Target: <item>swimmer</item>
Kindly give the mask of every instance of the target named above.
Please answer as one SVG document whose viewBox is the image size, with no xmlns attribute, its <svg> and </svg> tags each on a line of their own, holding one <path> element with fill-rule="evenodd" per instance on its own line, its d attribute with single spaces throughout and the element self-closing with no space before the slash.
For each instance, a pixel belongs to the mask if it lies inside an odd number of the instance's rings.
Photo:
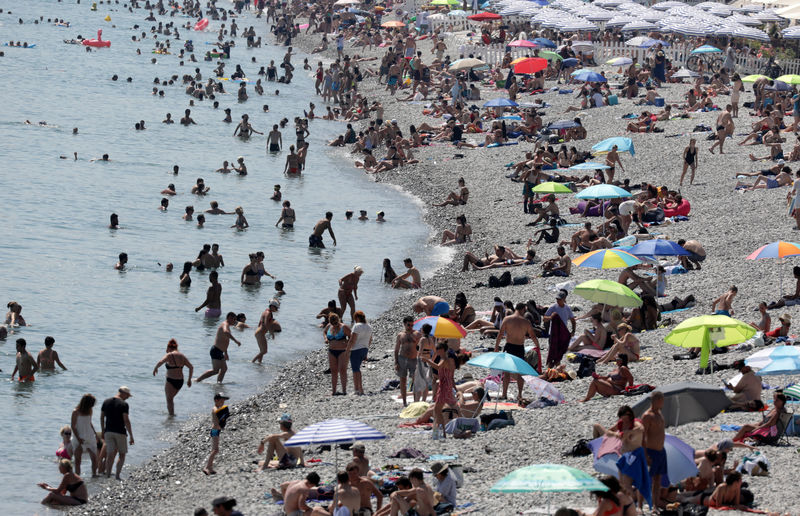
<svg viewBox="0 0 800 516">
<path fill-rule="evenodd" d="M 213 318 L 221 316 L 221 298 L 222 286 L 218 281 L 218 275 L 217 271 L 212 271 L 209 275 L 209 280 L 211 285 L 207 290 L 205 301 L 199 306 L 195 308 L 195 312 L 199 312 L 202 308 L 206 307 L 207 309 L 204 315 L 208 318 Z"/>
<path fill-rule="evenodd" d="M 119 219 L 117 214 L 113 212 L 110 216 L 110 220 L 109 229 L 119 229 Z"/>
<path fill-rule="evenodd" d="M 209 192 L 210 188 L 205 185 L 203 178 L 197 178 L 196 183 L 192 188 L 191 191 L 192 194 L 201 195 L 205 195 Z"/>
<path fill-rule="evenodd" d="M 283 281 L 279 280 L 274 283 L 274 287 L 276 292 L 275 295 L 279 297 L 285 295 L 286 293 L 284 290 L 284 285 Z"/>
<path fill-rule="evenodd" d="M 235 213 L 237 216 L 235 223 L 230 228 L 235 228 L 240 231 L 248 228 L 249 224 L 243 214 L 243 208 L 240 206 L 235 209 Z"/>
<path fill-rule="evenodd" d="M 282 223 L 281 227 L 285 229 L 292 229 L 295 221 L 295 211 L 291 207 L 290 201 L 286 200 L 287 201 L 283 201 L 283 207 L 279 218 L 275 225 L 275 227 Z"/>
<path fill-rule="evenodd" d="M 236 127 L 234 131 L 233 136 L 238 136 L 244 139 L 251 137 L 251 133 L 262 135 L 264 134 L 254 129 L 249 122 L 249 117 L 246 113 L 241 116 L 241 121 Z"/>
<path fill-rule="evenodd" d="M 214 344 L 210 350 L 210 354 L 213 368 L 206 371 L 196 378 L 196 382 L 200 382 L 216 373 L 218 383 L 222 383 L 227 369 L 226 361 L 229 360 L 228 349 L 231 339 L 240 347 L 242 343 L 234 337 L 231 332 L 231 326 L 236 324 L 236 314 L 233 312 L 228 312 L 225 319 L 218 328 L 215 338 Z"/>
<path fill-rule="evenodd" d="M 190 108 L 185 110 L 185 115 L 180 121 L 181 125 L 187 126 L 190 125 L 196 125 L 196 123 L 191 117 L 191 112 Z"/>
<path fill-rule="evenodd" d="M 332 230 L 331 221 L 333 217 L 333 212 L 326 212 L 325 218 L 318 221 L 313 228 L 312 235 L 309 236 L 309 247 L 314 248 L 325 248 L 323 241 L 322 236 L 327 229 L 333 241 L 334 246 L 337 246 L 336 238 Z"/>
<path fill-rule="evenodd" d="M 223 122 L 228 123 L 232 123 L 231 110 L 230 108 L 226 108 L 224 111 L 226 114 L 225 119 L 224 117 Z"/>
<path fill-rule="evenodd" d="M 294 145 L 290 145 L 289 152 L 286 159 L 284 171 L 284 175 L 288 172 L 290 174 L 300 174 L 300 159 L 297 153 L 295 153 L 295 149 Z"/>
<path fill-rule="evenodd" d="M 100 161 L 107 162 L 111 161 L 108 154 L 103 154 L 101 158 L 93 158 L 88 161 L 92 162 L 96 162 Z"/>
<path fill-rule="evenodd" d="M 169 199 L 167 198 L 162 198 L 159 209 L 160 211 L 165 212 L 167 211 L 169 204 Z"/>
<path fill-rule="evenodd" d="M 16 340 L 16 364 L 11 376 L 11 380 L 13 381 L 16 374 L 19 372 L 19 382 L 31 382 L 35 381 L 34 374 L 39 371 L 39 366 L 34 358 L 26 349 L 26 343 L 25 339 L 20 338 Z"/>
<path fill-rule="evenodd" d="M 274 153 L 282 150 L 282 136 L 278 128 L 278 124 L 274 124 L 272 130 L 268 135 L 267 142 L 267 146 L 268 152 Z"/>
<path fill-rule="evenodd" d="M 127 264 L 128 260 L 128 255 L 124 252 L 119 254 L 118 258 L 118 262 L 114 265 L 115 270 L 122 271 L 126 270 L 125 269 L 125 265 Z"/>
<path fill-rule="evenodd" d="M 229 213 L 219 208 L 218 203 L 217 201 L 211 201 L 210 204 L 210 209 L 206 210 L 205 213 L 214 215 L 229 214 Z"/>
<path fill-rule="evenodd" d="M 381 211 L 377 213 L 376 223 L 377 222 L 386 222 L 385 217 L 385 213 L 382 211 Z"/>
<path fill-rule="evenodd" d="M 246 324 L 246 314 L 242 313 L 238 313 L 236 317 L 237 322 L 235 328 L 238 330 L 242 331 L 250 328 L 250 326 Z"/>
<path fill-rule="evenodd" d="M 250 362 L 254 362 L 262 363 L 263 356 L 268 352 L 267 338 L 266 335 L 269 331 L 270 337 L 274 338 L 274 334 L 281 331 L 281 326 L 274 318 L 274 314 L 278 311 L 280 304 L 276 299 L 271 299 L 267 309 L 262 313 L 257 327 L 255 331 L 255 336 L 259 349 L 259 353 Z"/>
<path fill-rule="evenodd" d="M 275 184 L 273 194 L 270 198 L 271 200 L 276 201 L 281 201 L 282 195 L 281 191 L 281 187 L 279 184 Z"/>
<path fill-rule="evenodd" d="M 178 175 L 179 173 L 179 167 L 178 165 L 174 165 L 173 168 L 173 175 Z"/>
<path fill-rule="evenodd" d="M 166 353 L 156 365 L 153 370 L 153 376 L 156 376 L 161 365 L 166 365 L 166 373 L 165 392 L 167 409 L 170 416 L 174 416 L 174 399 L 182 387 L 184 382 L 183 371 L 184 366 L 188 368 L 188 378 L 186 385 L 190 388 L 192 383 L 193 367 L 191 363 L 185 355 L 178 350 L 178 342 L 174 339 L 170 339 L 166 348 Z"/>
<path fill-rule="evenodd" d="M 170 183 L 167 188 L 166 188 L 160 192 L 163 195 L 168 195 L 173 196 L 177 194 L 174 184 Z"/>
<path fill-rule="evenodd" d="M 47 336 L 44 341 L 45 348 L 38 353 L 36 361 L 38 367 L 42 370 L 55 370 L 55 365 L 60 366 L 62 370 L 68 370 L 61 361 L 57 352 L 53 348 L 55 340 L 52 336 Z"/>
<path fill-rule="evenodd" d="M 193 206 L 186 206 L 185 209 L 185 214 L 181 218 L 185 221 L 191 221 L 193 220 L 194 208 Z"/>
<path fill-rule="evenodd" d="M 244 162 L 244 158 L 240 155 L 237 159 L 237 163 L 239 164 L 239 167 L 233 167 L 233 171 L 234 169 L 238 174 L 243 176 L 248 174 L 247 169 L 247 168 Z"/>
<path fill-rule="evenodd" d="M 173 121 L 171 113 L 167 113 L 165 118 L 162 122 L 162 123 L 167 124 L 174 124 L 174 119 Z"/>
<path fill-rule="evenodd" d="M 227 160 L 223 161 L 223 166 L 220 168 L 216 169 L 216 172 L 221 173 L 229 173 L 233 171 L 233 169 L 229 167 L 229 163 Z"/>
</svg>

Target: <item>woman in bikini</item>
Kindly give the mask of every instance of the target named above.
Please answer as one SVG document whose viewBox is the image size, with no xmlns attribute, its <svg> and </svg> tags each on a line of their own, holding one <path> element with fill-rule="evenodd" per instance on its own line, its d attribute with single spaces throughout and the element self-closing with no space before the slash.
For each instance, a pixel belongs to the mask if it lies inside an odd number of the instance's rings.
<svg viewBox="0 0 800 516">
<path fill-rule="evenodd" d="M 764 441 L 767 442 L 774 441 L 778 436 L 778 425 L 781 416 L 785 411 L 785 404 L 788 398 L 783 394 L 776 394 L 774 400 L 774 406 L 760 424 L 744 424 L 733 438 L 733 442 L 741 442 L 746 438 L 751 438 L 760 442 Z"/>
<path fill-rule="evenodd" d="M 595 491 L 590 493 L 597 498 L 598 505 L 597 508 L 590 516 L 637 516 L 636 507 L 634 501 L 622 488 L 617 478 L 610 476 L 605 476 L 600 478 L 601 482 L 608 487 L 608 491 Z M 584 516 L 589 516 L 586 512 Z"/>
<path fill-rule="evenodd" d="M 603 318 L 601 314 L 597 313 L 592 315 L 591 322 L 593 326 L 592 330 L 585 330 L 583 335 L 577 338 L 573 344 L 568 349 L 568 351 L 575 352 L 585 349 L 603 350 L 607 340 L 607 332 L 603 324 Z"/>
<path fill-rule="evenodd" d="M 249 255 L 250 262 L 243 268 L 240 279 L 241 285 L 256 285 L 260 284 L 260 276 L 258 268 L 257 256 L 254 252 Z"/>
<path fill-rule="evenodd" d="M 193 262 L 186 261 L 183 267 L 183 271 L 180 277 L 180 284 L 179 282 L 180 287 L 189 287 L 191 284 L 191 280 L 190 273 L 193 266 Z"/>
<path fill-rule="evenodd" d="M 457 225 L 454 232 L 453 231 L 445 230 L 442 235 L 442 239 L 440 245 L 449 245 L 466 243 L 470 238 L 472 231 L 471 226 L 467 223 L 466 216 L 462 214 L 456 217 Z"/>
<path fill-rule="evenodd" d="M 235 210 L 236 217 L 235 224 L 230 227 L 235 228 L 240 231 L 241 231 L 249 227 L 249 224 L 243 214 L 243 208 L 238 206 Z"/>
<path fill-rule="evenodd" d="M 62 480 L 58 487 L 53 487 L 46 483 L 38 483 L 40 487 L 50 492 L 40 503 L 47 505 L 84 505 L 88 500 L 88 490 L 83 480 L 72 471 L 72 463 L 67 459 L 61 459 L 58 463 L 59 472 L 63 475 Z"/>
<path fill-rule="evenodd" d="M 187 387 L 191 387 L 193 371 L 193 366 L 186 356 L 178 350 L 178 342 L 174 339 L 170 339 L 167 345 L 165 356 L 154 366 L 153 375 L 155 377 L 161 365 L 165 365 L 167 372 L 166 371 L 165 393 L 168 412 L 170 416 L 174 416 L 174 399 L 184 384 L 183 367 L 188 367 L 188 379 L 186 382 Z"/>
<path fill-rule="evenodd" d="M 350 328 L 346 325 L 342 324 L 339 315 L 334 313 L 329 315 L 329 323 L 325 328 L 323 332 L 324 340 L 328 348 L 329 364 L 331 376 L 332 390 L 332 395 L 346 395 L 347 381 L 347 367 L 349 360 L 349 356 L 346 356 L 347 347 L 351 334 Z M 341 394 L 336 390 L 338 381 L 342 388 Z"/>
<path fill-rule="evenodd" d="M 458 181 L 459 192 L 450 192 L 446 199 L 442 202 L 434 205 L 435 206 L 440 207 L 448 205 L 464 205 L 467 203 L 469 195 L 469 190 L 465 185 L 465 181 L 462 176 Z"/>
<path fill-rule="evenodd" d="M 595 373 L 591 374 L 593 378 L 586 396 L 581 402 L 586 402 L 593 398 L 598 393 L 604 397 L 608 397 L 621 394 L 627 386 L 633 385 L 633 377 L 628 367 L 628 356 L 625 354 L 619 354 L 616 359 L 617 368 L 612 373 L 607 376 L 600 376 Z"/>
<path fill-rule="evenodd" d="M 640 344 L 638 339 L 631 331 L 631 327 L 625 323 L 618 323 L 617 328 L 618 336 L 611 336 L 614 343 L 610 350 L 596 363 L 601 364 L 606 364 L 616 359 L 616 357 L 622 354 L 627 355 L 629 361 L 638 361 L 640 357 Z"/>
<path fill-rule="evenodd" d="M 292 229 L 295 221 L 295 211 L 291 207 L 290 201 L 286 200 L 283 203 L 283 207 L 279 218 L 275 225 L 275 227 L 282 223 L 281 227 L 285 229 Z"/>
<path fill-rule="evenodd" d="M 354 268 L 353 272 L 342 277 L 339 281 L 339 288 L 338 293 L 339 303 L 344 311 L 349 304 L 351 316 L 351 322 L 354 318 L 355 308 L 355 302 L 358 298 L 357 295 L 358 283 L 360 278 L 363 273 L 363 269 L 357 265 Z"/>
</svg>

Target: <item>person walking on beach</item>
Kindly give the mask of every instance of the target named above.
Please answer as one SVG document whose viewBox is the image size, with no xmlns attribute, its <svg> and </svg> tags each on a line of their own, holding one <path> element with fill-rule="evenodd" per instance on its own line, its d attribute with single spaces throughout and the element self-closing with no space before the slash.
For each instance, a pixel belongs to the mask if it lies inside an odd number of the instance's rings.
<svg viewBox="0 0 800 516">
<path fill-rule="evenodd" d="M 606 183 L 610 184 L 613 183 L 614 178 L 615 174 L 615 168 L 617 164 L 624 173 L 625 172 L 624 167 L 619 156 L 618 151 L 618 145 L 613 145 L 611 150 L 606 154 L 605 164 L 609 167 L 606 172 L 607 176 Z"/>
<path fill-rule="evenodd" d="M 198 383 L 217 373 L 217 382 L 222 383 L 227 370 L 226 361 L 229 359 L 228 354 L 228 349 L 231 339 L 240 347 L 242 343 L 234 337 L 231 332 L 231 327 L 236 325 L 236 313 L 230 312 L 226 315 L 226 319 L 219 325 L 216 335 L 214 344 L 210 350 L 212 369 L 207 370 L 196 379 Z"/>
<path fill-rule="evenodd" d="M 195 308 L 195 312 L 199 312 L 202 308 L 207 307 L 205 314 L 205 318 L 215 318 L 221 316 L 221 295 L 222 287 L 218 280 L 218 275 L 217 271 L 212 271 L 209 275 L 209 280 L 211 285 L 207 290 L 206 298 L 202 305 Z"/>
<path fill-rule="evenodd" d="M 359 310 L 353 316 L 355 323 L 351 330 L 352 335 L 348 343 L 349 350 L 348 354 L 353 376 L 353 380 L 354 392 L 358 395 L 364 395 L 362 380 L 361 365 L 367 356 L 369 348 L 372 344 L 373 332 L 371 326 L 367 323 L 365 313 Z"/>
<path fill-rule="evenodd" d="M 153 375 L 155 377 L 161 365 L 165 365 L 167 372 L 166 371 L 165 393 L 168 412 L 170 416 L 174 416 L 174 399 L 184 384 L 183 367 L 188 367 L 188 376 L 187 387 L 191 387 L 193 372 L 193 366 L 186 356 L 178 350 L 178 342 L 174 339 L 170 339 L 167 344 L 166 353 L 153 369 Z"/>
<path fill-rule="evenodd" d="M 16 339 L 16 364 L 11 375 L 11 380 L 13 381 L 16 374 L 19 372 L 19 382 L 31 382 L 35 381 L 34 374 L 40 370 L 36 360 L 33 357 L 26 349 L 26 341 L 22 338 Z"/>
<path fill-rule="evenodd" d="M 266 334 L 269 332 L 270 336 L 274 338 L 274 334 L 281 331 L 281 326 L 274 318 L 274 313 L 278 311 L 280 304 L 277 299 L 271 299 L 267 309 L 261 314 L 258 325 L 254 333 L 259 349 L 259 353 L 253 358 L 251 362 L 261 364 L 264 356 L 268 351 L 268 347 Z"/>
<path fill-rule="evenodd" d="M 347 364 L 349 360 L 349 342 L 352 336 L 351 328 L 341 322 L 340 317 L 336 314 L 331 314 L 329 318 L 329 323 L 323 331 L 324 340 L 328 350 L 329 363 L 332 387 L 332 395 L 346 395 L 347 379 Z M 341 384 L 342 390 L 341 394 L 337 390 L 337 382 Z"/>
<path fill-rule="evenodd" d="M 733 135 L 734 128 L 731 111 L 732 111 L 732 106 L 728 104 L 725 110 L 720 113 L 717 118 L 716 129 L 716 136 L 717 138 L 715 142 L 709 149 L 712 154 L 715 147 L 719 146 L 719 153 L 723 155 L 723 145 L 725 140 L 728 135 Z"/>
<path fill-rule="evenodd" d="M 105 400 L 102 406 L 100 419 L 102 436 L 105 443 L 106 453 L 105 473 L 107 478 L 110 476 L 115 456 L 119 454 L 116 467 L 115 479 L 121 480 L 120 475 L 126 457 L 128 445 L 135 445 L 129 415 L 129 407 L 126 401 L 131 397 L 130 389 L 126 386 L 121 386 L 115 396 Z"/>
<path fill-rule="evenodd" d="M 409 376 L 413 379 L 415 373 L 417 360 L 417 344 L 421 336 L 419 333 L 413 330 L 413 325 L 414 319 L 410 316 L 406 316 L 403 320 L 404 330 L 398 333 L 394 350 L 394 357 L 395 369 L 399 377 L 401 395 L 404 407 L 407 406 L 407 379 Z M 414 392 L 414 402 L 418 401 L 418 394 Z"/>
<path fill-rule="evenodd" d="M 690 184 L 693 184 L 698 162 L 698 154 L 696 144 L 696 139 L 691 138 L 689 144 L 685 149 L 683 155 L 683 168 L 679 183 L 680 186 L 683 186 L 683 182 L 688 168 L 691 167 Z"/>
<path fill-rule="evenodd" d="M 58 353 L 53 348 L 55 340 L 52 336 L 47 336 L 44 342 L 45 348 L 38 353 L 37 360 L 37 365 L 43 370 L 55 370 L 55 365 L 60 366 L 62 370 L 67 370 L 67 369 L 60 360 Z"/>
<path fill-rule="evenodd" d="M 666 452 L 664 448 L 665 434 L 665 421 L 661 411 L 664 404 L 664 396 L 662 392 L 656 390 L 650 394 L 651 406 L 642 416 L 642 422 L 644 429 L 643 445 L 645 449 L 650 467 L 649 471 L 652 483 L 652 489 L 653 507 L 657 509 L 661 508 L 661 480 L 662 476 L 668 475 Z"/>
<path fill-rule="evenodd" d="M 327 229 L 333 241 L 334 246 L 337 246 L 336 238 L 332 229 L 331 223 L 333 216 L 333 212 L 326 212 L 325 217 L 317 222 L 314 227 L 312 233 L 309 237 L 309 247 L 314 248 L 325 248 L 323 241 L 322 236 Z"/>
<path fill-rule="evenodd" d="M 560 290 L 556 297 L 556 302 L 550 306 L 543 317 L 543 320 L 549 324 L 549 347 L 547 359 L 547 367 L 556 367 L 560 362 L 576 329 L 576 321 L 571 309 L 566 303 L 567 292 L 564 290 Z M 570 321 L 571 329 L 567 330 L 567 321 Z"/>
<path fill-rule="evenodd" d="M 219 452 L 219 447 L 220 433 L 224 428 L 230 415 L 230 411 L 225 403 L 229 398 L 218 393 L 214 397 L 213 406 L 211 412 L 212 427 L 210 431 L 211 441 L 211 450 L 205 466 L 202 470 L 204 474 L 209 475 L 217 474 L 213 467 L 215 458 Z"/>
<path fill-rule="evenodd" d="M 340 278 L 339 283 L 338 297 L 340 305 L 344 311 L 349 304 L 352 323 L 355 311 L 355 302 L 358 298 L 357 296 L 358 282 L 364 271 L 360 266 L 356 265 L 353 271 Z"/>
<path fill-rule="evenodd" d="M 72 431 L 73 457 L 76 475 L 80 475 L 82 456 L 85 451 L 90 455 L 91 463 L 92 477 L 96 477 L 98 468 L 97 445 L 97 434 L 92 424 L 93 408 L 96 403 L 96 398 L 91 394 L 84 394 L 75 408 L 72 413 L 70 426 Z"/>
<path fill-rule="evenodd" d="M 541 373 L 541 356 L 539 348 L 539 343 L 532 325 L 524 315 L 526 311 L 526 303 L 516 303 L 514 314 L 505 317 L 500 325 L 495 344 L 494 351 L 498 353 L 501 340 L 505 335 L 506 341 L 504 352 L 525 360 L 525 351 L 524 344 L 527 337 L 533 340 L 538 357 L 538 364 L 537 371 Z M 514 373 L 518 388 L 517 402 L 521 404 L 524 384 L 522 375 Z M 507 399 L 507 393 L 512 374 L 503 373 L 502 386 L 503 384 L 502 399 Z"/>
</svg>

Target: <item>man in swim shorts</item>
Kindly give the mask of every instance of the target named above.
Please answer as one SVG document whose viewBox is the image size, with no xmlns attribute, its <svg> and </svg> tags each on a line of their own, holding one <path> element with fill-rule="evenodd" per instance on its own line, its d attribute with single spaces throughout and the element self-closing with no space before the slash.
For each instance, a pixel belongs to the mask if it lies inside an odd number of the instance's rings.
<svg viewBox="0 0 800 516">
<path fill-rule="evenodd" d="M 665 434 L 665 421 L 661 411 L 664 404 L 664 396 L 662 392 L 656 390 L 650 394 L 651 406 L 642 416 L 642 423 L 644 427 L 644 437 L 643 442 L 649 465 L 649 471 L 652 483 L 653 508 L 661 508 L 660 494 L 661 490 L 661 477 L 668 474 L 666 452 L 664 448 Z"/>
<path fill-rule="evenodd" d="M 524 344 L 527 337 L 532 339 L 536 347 L 537 354 L 539 357 L 539 366 L 537 369 L 541 370 L 541 354 L 539 350 L 539 344 L 532 325 L 524 315 L 526 311 L 526 305 L 523 303 L 516 303 L 514 314 L 508 316 L 504 318 L 500 326 L 497 336 L 494 349 L 495 353 L 499 351 L 500 342 L 505 335 L 506 343 L 504 351 L 525 361 L 525 351 Z M 512 374 L 504 373 L 502 381 L 503 387 L 502 398 L 506 400 L 508 387 L 511 379 Z M 518 404 L 522 399 L 522 394 L 524 383 L 522 376 L 518 374 L 514 374 L 518 387 Z"/>
<path fill-rule="evenodd" d="M 268 135 L 267 142 L 268 152 L 274 153 L 282 150 L 282 135 L 279 130 L 277 124 L 274 124 L 272 131 L 270 131 Z"/>
<path fill-rule="evenodd" d="M 198 313 L 203 307 L 207 307 L 205 314 L 205 318 L 215 318 L 221 316 L 221 293 L 222 287 L 218 280 L 218 275 L 217 271 L 212 271 L 209 275 L 209 281 L 211 282 L 211 286 L 207 289 L 206 300 L 194 310 Z"/>
<path fill-rule="evenodd" d="M 738 292 L 738 288 L 734 285 L 730 287 L 729 291 L 715 299 L 712 303 L 711 309 L 714 315 L 724 315 L 730 317 L 733 315 L 732 303 Z"/>
<path fill-rule="evenodd" d="M 292 481 L 281 483 L 280 490 L 270 489 L 274 499 L 284 501 L 283 513 L 287 516 L 302 516 L 305 514 L 310 514 L 312 509 L 308 506 L 306 502 L 309 497 L 309 491 L 319 485 L 320 477 L 316 472 L 309 473 L 303 480 Z"/>
<path fill-rule="evenodd" d="M 322 236 L 327 229 L 333 241 L 334 246 L 337 245 L 335 236 L 332 229 L 331 222 L 333 216 L 333 212 L 326 212 L 325 218 L 318 221 L 315 225 L 312 233 L 309 237 L 309 247 L 316 248 L 325 248 L 323 241 Z"/>
<path fill-rule="evenodd" d="M 240 347 L 242 343 L 234 337 L 231 332 L 231 327 L 236 325 L 236 313 L 230 312 L 226 315 L 226 319 L 220 325 L 217 331 L 214 344 L 210 350 L 212 368 L 200 375 L 195 382 L 199 382 L 217 373 L 217 382 L 221 384 L 227 370 L 226 361 L 229 359 L 228 354 L 228 349 L 231 339 Z"/>
<path fill-rule="evenodd" d="M 36 361 L 30 353 L 26 349 L 26 341 L 22 338 L 16 339 L 16 364 L 11 376 L 12 382 L 17 372 L 19 372 L 19 382 L 31 382 L 35 381 L 34 374 L 40 369 Z"/>
<path fill-rule="evenodd" d="M 413 325 L 414 319 L 410 316 L 406 316 L 403 320 L 404 330 L 398 333 L 394 350 L 394 355 L 395 369 L 399 377 L 400 383 L 400 388 L 403 405 L 407 407 L 407 379 L 409 376 L 413 379 L 416 368 L 417 358 L 417 344 L 422 336 L 417 332 L 413 330 Z M 415 391 L 414 396 L 414 402 L 419 401 L 419 393 Z"/>
</svg>

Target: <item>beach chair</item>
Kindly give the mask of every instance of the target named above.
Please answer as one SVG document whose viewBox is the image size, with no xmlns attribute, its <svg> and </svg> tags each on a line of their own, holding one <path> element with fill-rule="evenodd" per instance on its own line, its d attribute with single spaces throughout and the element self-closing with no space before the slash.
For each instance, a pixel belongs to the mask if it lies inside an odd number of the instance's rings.
<svg viewBox="0 0 800 516">
<path fill-rule="evenodd" d="M 778 431 L 774 445 L 791 445 L 787 433 L 789 426 L 793 424 L 794 414 L 788 411 L 780 414 L 777 425 L 777 431 Z"/>
</svg>

